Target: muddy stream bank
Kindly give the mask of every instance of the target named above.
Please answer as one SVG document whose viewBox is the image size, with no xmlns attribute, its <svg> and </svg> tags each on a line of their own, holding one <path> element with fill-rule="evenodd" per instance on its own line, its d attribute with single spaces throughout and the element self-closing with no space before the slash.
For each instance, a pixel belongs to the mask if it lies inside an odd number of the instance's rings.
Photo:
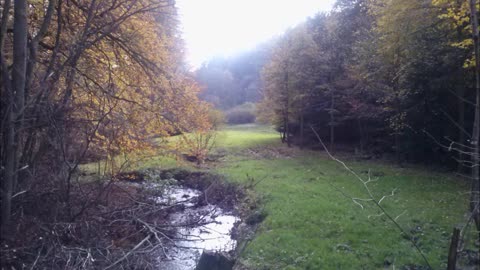
<svg viewBox="0 0 480 270">
<path fill-rule="evenodd" d="M 243 190 L 239 187 L 224 181 L 220 176 L 206 173 L 171 170 L 169 171 L 148 171 L 131 181 L 122 181 L 123 186 L 137 188 L 147 192 L 152 202 L 168 210 L 168 214 L 163 216 L 163 223 L 170 228 L 169 233 L 164 235 L 163 248 L 156 252 L 155 269 L 162 270 L 190 270 L 195 269 L 204 251 L 208 254 L 220 253 L 222 257 L 220 262 L 207 262 L 207 264 L 215 263 L 228 265 L 214 269 L 232 269 L 237 253 L 238 227 L 242 225 L 241 211 L 238 206 L 245 195 Z M 202 257 L 203 264 L 206 255 Z"/>
</svg>

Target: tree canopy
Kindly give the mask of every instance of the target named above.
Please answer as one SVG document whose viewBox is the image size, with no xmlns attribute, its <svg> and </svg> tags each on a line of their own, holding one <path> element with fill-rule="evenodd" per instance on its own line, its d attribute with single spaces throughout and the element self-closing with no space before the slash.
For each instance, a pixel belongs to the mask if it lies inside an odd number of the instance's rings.
<svg viewBox="0 0 480 270">
<path fill-rule="evenodd" d="M 303 143 L 306 136 L 311 143 L 315 143 L 315 138 L 307 126 L 316 127 L 325 139 L 342 144 L 352 145 L 370 153 L 396 153 L 398 160 L 433 161 L 452 165 L 457 163 L 431 137 L 450 140 L 464 144 L 471 135 L 475 97 L 474 88 L 474 71 L 471 64 L 473 51 L 468 3 L 452 1 L 399 1 L 345 0 L 338 1 L 333 11 L 327 14 L 319 14 L 284 34 L 274 45 L 263 71 L 262 82 L 264 97 L 258 110 L 280 130 L 288 129 L 292 139 Z M 296 49 L 295 44 L 310 48 Z M 304 40 L 307 35 L 312 42 Z M 304 119 L 300 121 L 298 115 L 302 115 Z M 292 70 L 286 73 L 287 66 Z M 288 110 L 288 121 L 285 115 Z"/>
<path fill-rule="evenodd" d="M 183 46 L 178 34 L 177 12 L 173 1 L 134 0 L 80 1 L 51 0 L 45 1 L 18 1 L 3 0 L 2 5 L 1 29 L 0 37 L 2 141 L 1 148 L 2 172 L 2 223 L 8 223 L 11 206 L 9 202 L 13 194 L 25 187 L 35 185 L 59 185 L 65 189 L 67 201 L 72 176 L 79 164 L 94 159 L 106 159 L 111 161 L 108 169 L 112 174 L 117 169 L 114 160 L 119 154 L 144 155 L 158 145 L 154 138 L 195 130 L 209 130 L 209 105 L 197 98 L 199 87 L 184 66 Z"/>
</svg>

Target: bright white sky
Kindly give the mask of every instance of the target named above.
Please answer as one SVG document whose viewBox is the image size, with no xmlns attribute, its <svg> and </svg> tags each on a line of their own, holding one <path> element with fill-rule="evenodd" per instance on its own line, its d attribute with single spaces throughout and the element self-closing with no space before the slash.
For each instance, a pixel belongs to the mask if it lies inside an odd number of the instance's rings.
<svg viewBox="0 0 480 270">
<path fill-rule="evenodd" d="M 336 0 L 177 0 L 181 22 L 181 28 L 187 48 L 187 59 L 190 65 L 197 67 L 203 62 L 214 56 L 219 55 L 227 56 L 245 50 L 249 49 L 266 40 L 285 31 L 289 27 L 294 26 L 320 11 L 329 11 Z"/>
</svg>

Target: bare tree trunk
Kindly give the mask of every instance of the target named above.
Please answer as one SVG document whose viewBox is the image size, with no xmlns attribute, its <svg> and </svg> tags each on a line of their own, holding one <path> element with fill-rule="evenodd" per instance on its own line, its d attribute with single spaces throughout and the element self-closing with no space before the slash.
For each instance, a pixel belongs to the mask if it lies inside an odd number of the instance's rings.
<svg viewBox="0 0 480 270">
<path fill-rule="evenodd" d="M 480 183 L 479 168 L 480 164 L 479 149 L 479 143 L 480 105 L 480 53 L 479 44 L 478 13 L 476 5 L 477 1 L 475 0 L 470 0 L 471 21 L 472 29 L 472 37 L 474 44 L 475 70 L 475 81 L 476 101 L 474 122 L 472 136 L 473 136 L 472 141 L 474 152 L 472 156 L 472 186 L 470 202 L 470 209 L 474 218 L 478 233 L 479 231 L 478 239 L 480 242 Z"/>
<path fill-rule="evenodd" d="M 28 95 L 31 85 L 33 78 L 33 71 L 35 67 L 37 58 L 38 45 L 45 35 L 50 24 L 54 13 L 56 4 L 57 4 L 57 0 L 49 0 L 47 9 L 41 26 L 37 33 L 29 45 L 29 52 L 28 63 L 26 71 L 26 80 L 25 95 L 29 96 Z"/>
<path fill-rule="evenodd" d="M 15 114 L 18 121 L 23 112 L 25 101 L 26 70 L 27 62 L 27 0 L 16 0 L 14 7 L 14 36 L 13 43 L 14 47 L 13 51 L 14 55 L 14 59 L 12 75 L 14 89 L 16 97 L 14 107 Z"/>
<path fill-rule="evenodd" d="M 300 148 L 303 149 L 305 143 L 304 136 L 304 115 L 303 108 L 300 115 Z"/>
<path fill-rule="evenodd" d="M 11 208 L 11 203 L 15 170 L 15 150 L 14 144 L 15 130 L 13 118 L 13 113 L 12 106 L 9 106 L 7 113 L 7 120 L 5 136 L 5 157 L 6 161 L 4 174 L 4 178 L 2 182 L 2 199 L 1 220 L 2 238 L 6 235 L 8 235 L 8 230 L 10 226 Z M 9 92 L 9 100 L 13 102 L 13 92 Z M 4 78 L 7 80 L 9 78 Z"/>
<path fill-rule="evenodd" d="M 458 94 L 460 98 L 458 100 L 458 126 L 459 124 L 460 128 L 458 131 L 458 141 L 459 145 L 463 148 L 462 146 L 465 145 L 465 134 L 463 130 L 462 130 L 465 126 L 465 103 L 463 99 L 465 95 L 464 94 L 465 90 L 462 85 L 458 90 Z M 457 170 L 459 173 L 463 173 L 465 169 L 464 166 L 463 162 L 458 162 L 458 166 Z M 465 160 L 465 157 L 466 158 L 462 152 L 460 151 L 458 154 L 458 161 Z"/>
<path fill-rule="evenodd" d="M 4 44 L 7 31 L 7 25 L 10 8 L 11 5 L 10 0 L 5 0 L 0 29 L 0 72 L 1 85 L 4 89 L 4 93 L 6 93 L 8 103 L 1 104 L 6 107 L 4 108 L 6 117 L 5 122 L 5 126 L 2 125 L 3 140 L 2 153 L 2 165 L 4 167 L 1 184 L 1 196 L 2 200 L 1 215 L 1 237 L 8 235 L 7 231 L 10 214 L 11 204 L 11 185 L 13 178 L 12 173 L 14 170 L 13 156 L 10 155 L 14 152 L 13 146 L 14 130 L 11 124 L 13 123 L 12 106 L 14 98 L 8 69 L 4 55 Z"/>
<path fill-rule="evenodd" d="M 393 107 L 396 115 L 397 115 L 403 110 L 401 110 L 399 94 L 399 76 L 394 76 L 393 81 L 394 102 Z M 397 127 L 395 127 L 394 130 L 395 155 L 396 161 L 401 164 L 400 145 L 400 129 Z M 400 47 L 397 46 L 393 55 L 393 59 L 394 67 L 395 74 L 400 74 L 401 66 L 401 52 Z M 399 38 L 397 38 L 397 42 L 399 45 Z"/>
<path fill-rule="evenodd" d="M 466 144 L 465 131 L 464 132 L 465 126 L 465 86 L 461 85 L 457 90 L 458 100 L 458 111 L 457 122 L 460 128 L 458 130 L 458 139 L 459 147 L 463 149 Z M 458 161 L 459 159 L 457 170 L 461 174 L 465 172 L 465 167 L 463 162 L 460 161 L 467 160 L 465 154 L 461 150 L 458 154 Z M 456 27 L 457 42 L 461 42 L 464 38 L 462 34 L 463 29 L 460 27 Z"/>
<path fill-rule="evenodd" d="M 289 136 L 290 132 L 289 117 L 289 112 L 288 107 L 286 111 L 286 116 L 285 118 L 286 122 L 285 133 L 287 145 L 289 147 L 291 146 L 290 135 Z"/>
<path fill-rule="evenodd" d="M 364 145 L 366 141 L 364 134 L 364 132 L 361 121 L 358 117 L 357 121 L 359 130 L 360 138 L 360 153 L 363 154 L 364 150 Z"/>
<path fill-rule="evenodd" d="M 286 63 L 285 73 L 284 82 L 285 92 L 286 96 L 285 103 L 285 137 L 287 144 L 288 148 L 289 147 L 291 146 L 290 135 L 289 116 L 290 102 L 289 84 L 288 63 Z"/>
<path fill-rule="evenodd" d="M 334 116 L 335 102 L 334 93 L 332 89 L 331 95 L 331 99 L 330 118 L 330 151 L 335 151 L 335 116 Z"/>
<path fill-rule="evenodd" d="M 460 238 L 460 229 L 456 227 L 453 230 L 450 247 L 449 250 L 447 266 L 447 270 L 456 270 L 456 269 L 457 249 Z"/>
<path fill-rule="evenodd" d="M 9 94 L 10 107 L 7 112 L 6 143 L 5 155 L 6 161 L 5 171 L 3 180 L 1 222 L 3 230 L 8 230 L 10 224 L 11 212 L 11 202 L 14 184 L 17 173 L 17 156 L 20 137 L 19 130 L 21 130 L 25 99 L 25 94 L 27 55 L 27 0 L 16 0 L 14 7 L 14 22 L 13 43 L 14 47 L 13 56 L 12 83 Z M 10 78 L 2 76 L 5 82 Z M 8 71 L 4 70 L 4 74 L 8 75 Z M 6 18 L 1 19 L 6 21 Z"/>
</svg>

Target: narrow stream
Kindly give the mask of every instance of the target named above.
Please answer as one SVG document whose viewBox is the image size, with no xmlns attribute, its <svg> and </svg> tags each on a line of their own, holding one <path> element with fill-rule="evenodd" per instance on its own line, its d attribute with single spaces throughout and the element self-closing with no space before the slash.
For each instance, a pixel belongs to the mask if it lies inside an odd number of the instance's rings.
<svg viewBox="0 0 480 270">
<path fill-rule="evenodd" d="M 200 191 L 179 186 L 170 186 L 165 189 L 163 196 L 155 198 L 155 202 L 171 205 L 183 205 L 184 210 L 173 213 L 169 216 L 172 226 L 177 227 L 175 238 L 169 247 L 165 252 L 159 255 L 158 270 L 190 270 L 194 269 L 203 250 L 218 251 L 230 251 L 235 249 L 236 241 L 231 238 L 231 232 L 234 225 L 240 218 L 224 211 L 215 205 L 197 206 L 196 202 L 202 194 Z"/>
</svg>

